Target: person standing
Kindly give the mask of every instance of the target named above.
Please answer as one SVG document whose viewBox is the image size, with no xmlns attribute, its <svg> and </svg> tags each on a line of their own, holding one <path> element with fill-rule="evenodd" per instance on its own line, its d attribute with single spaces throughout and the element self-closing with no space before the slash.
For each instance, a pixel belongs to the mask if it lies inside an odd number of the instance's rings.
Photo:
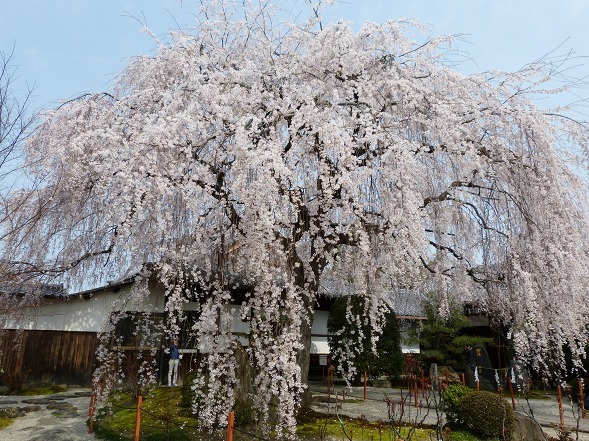
<svg viewBox="0 0 589 441">
<path fill-rule="evenodd" d="M 180 356 L 179 349 L 174 339 L 171 340 L 168 346 L 167 351 L 169 354 L 168 386 L 170 387 L 173 386 L 177 386 L 178 371 L 179 363 Z"/>
</svg>

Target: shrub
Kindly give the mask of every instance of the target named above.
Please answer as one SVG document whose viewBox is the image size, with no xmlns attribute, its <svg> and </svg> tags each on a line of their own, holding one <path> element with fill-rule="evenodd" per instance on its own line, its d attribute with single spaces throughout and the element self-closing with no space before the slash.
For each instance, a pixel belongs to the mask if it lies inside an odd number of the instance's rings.
<svg viewBox="0 0 589 441">
<path fill-rule="evenodd" d="M 192 370 L 186 374 L 183 380 L 183 383 L 181 391 L 181 400 L 180 405 L 185 408 L 191 408 L 193 402 L 195 398 L 195 392 L 192 388 L 193 383 L 198 374 L 197 370 Z"/>
<path fill-rule="evenodd" d="M 443 399 L 443 409 L 446 415 L 446 418 L 448 425 L 454 428 L 462 426 L 464 422 L 461 416 L 461 404 L 463 399 L 473 393 L 472 389 L 461 384 L 450 384 L 444 392 Z"/>
<path fill-rule="evenodd" d="M 366 371 L 375 376 L 387 376 L 391 381 L 400 376 L 403 364 L 403 355 L 401 349 L 401 334 L 398 321 L 394 311 L 387 308 L 381 334 L 376 344 L 376 354 L 372 352 L 372 342 L 371 317 L 367 316 L 365 300 L 361 295 L 338 297 L 330 308 L 327 324 L 329 347 L 345 352 L 344 348 L 351 342 L 354 347 L 361 335 L 365 336 L 360 344 L 360 352 L 354 354 L 353 363 L 359 373 Z M 333 361 L 336 366 L 343 361 L 335 350 Z M 348 312 L 348 305 L 353 319 L 349 321 Z"/>
<path fill-rule="evenodd" d="M 460 406 L 460 416 L 464 423 L 464 427 L 473 433 L 479 435 L 484 438 L 489 438 L 498 437 L 502 439 L 509 439 L 514 427 L 514 415 L 513 411 L 507 402 L 498 395 L 490 392 L 481 391 L 472 393 L 462 398 Z"/>
</svg>

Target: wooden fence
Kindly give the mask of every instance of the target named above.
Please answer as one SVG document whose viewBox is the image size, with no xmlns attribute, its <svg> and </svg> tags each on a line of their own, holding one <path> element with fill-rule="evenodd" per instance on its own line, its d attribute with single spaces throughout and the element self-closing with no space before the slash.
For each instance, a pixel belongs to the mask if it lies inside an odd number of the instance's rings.
<svg viewBox="0 0 589 441">
<path fill-rule="evenodd" d="M 0 334 L 0 349 L 2 356 L 0 364 L 5 373 L 0 377 L 0 384 L 11 386 L 8 382 L 38 383 L 91 385 L 95 354 L 98 344 L 98 339 L 96 333 L 84 332 L 44 331 L 26 331 L 4 330 Z"/>
</svg>

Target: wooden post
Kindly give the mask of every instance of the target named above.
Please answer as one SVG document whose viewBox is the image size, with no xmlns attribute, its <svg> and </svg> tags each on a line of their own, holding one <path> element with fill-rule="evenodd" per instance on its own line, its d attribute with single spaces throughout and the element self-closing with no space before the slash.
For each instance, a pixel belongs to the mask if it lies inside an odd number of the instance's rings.
<svg viewBox="0 0 589 441">
<path fill-rule="evenodd" d="M 477 392 L 480 391 L 480 382 L 478 379 L 476 382 L 476 388 Z"/>
<path fill-rule="evenodd" d="M 419 406 L 418 405 L 418 390 L 417 377 L 415 374 L 414 379 L 414 397 L 415 407 Z"/>
<path fill-rule="evenodd" d="M 138 396 L 137 407 L 136 418 L 134 436 L 133 441 L 139 441 L 140 439 L 141 414 L 142 398 L 142 396 Z"/>
<path fill-rule="evenodd" d="M 90 403 L 88 415 L 90 419 L 88 430 L 88 432 L 90 435 L 93 431 L 93 424 L 94 422 L 93 417 L 92 419 L 95 409 L 96 393 L 93 386 L 91 395 L 90 399 Z"/>
<path fill-rule="evenodd" d="M 557 398 L 559 409 L 560 420 L 561 430 L 563 430 L 563 432 L 565 427 L 564 420 L 564 411 L 562 401 L 562 394 L 561 385 L 557 386 Z"/>
<path fill-rule="evenodd" d="M 425 396 L 426 387 L 425 384 L 424 370 L 422 368 L 421 373 L 421 387 L 423 395 Z"/>
<path fill-rule="evenodd" d="M 585 402 L 583 383 L 582 379 L 578 378 L 579 396 L 579 403 L 581 408 L 581 412 L 582 418 L 585 418 L 586 411 L 585 410 L 585 405 L 584 400 Z"/>
<path fill-rule="evenodd" d="M 227 428 L 226 441 L 233 441 L 233 437 L 234 419 L 234 413 L 232 410 L 229 414 L 228 419 L 228 424 Z"/>
<path fill-rule="evenodd" d="M 363 372 L 364 378 L 364 392 L 363 397 L 365 401 L 367 398 L 367 375 L 366 371 Z"/>
<path fill-rule="evenodd" d="M 329 395 L 331 392 L 331 372 L 332 370 L 330 365 L 328 365 L 327 374 L 327 394 Z"/>
<path fill-rule="evenodd" d="M 463 373 L 461 373 L 461 380 L 463 385 L 466 385 L 465 378 L 465 374 Z"/>
<path fill-rule="evenodd" d="M 95 386 L 93 383 L 91 392 L 90 403 L 89 408 L 88 415 L 90 418 L 93 414 L 93 407 L 95 400 Z"/>
<path fill-rule="evenodd" d="M 511 379 L 511 377 L 508 373 L 508 384 L 511 398 L 513 410 L 517 409 L 516 408 L 514 397 L 513 385 Z"/>
</svg>

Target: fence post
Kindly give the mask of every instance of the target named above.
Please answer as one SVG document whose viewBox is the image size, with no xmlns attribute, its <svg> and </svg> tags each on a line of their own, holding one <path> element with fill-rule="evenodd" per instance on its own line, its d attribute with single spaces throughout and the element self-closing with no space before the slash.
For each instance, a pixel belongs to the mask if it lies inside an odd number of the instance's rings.
<svg viewBox="0 0 589 441">
<path fill-rule="evenodd" d="M 562 392 L 561 387 L 559 384 L 557 387 L 557 398 L 559 409 L 560 420 L 561 430 L 565 431 L 564 430 L 565 425 L 564 422 L 564 411 L 562 401 Z"/>
<path fill-rule="evenodd" d="M 93 383 L 92 389 L 92 393 L 91 393 L 89 409 L 88 415 L 90 418 L 89 426 L 88 428 L 88 432 L 90 435 L 93 431 L 93 422 L 94 424 L 93 416 L 95 408 L 96 393 L 94 384 Z"/>
<path fill-rule="evenodd" d="M 586 411 L 585 410 L 585 405 L 584 401 L 585 401 L 584 393 L 583 382 L 581 378 L 578 379 L 579 395 L 579 402 L 581 409 L 582 418 L 585 418 Z"/>
<path fill-rule="evenodd" d="M 364 392 L 363 397 L 365 401 L 367 398 L 367 375 L 366 371 L 363 372 L 364 378 Z"/>
<path fill-rule="evenodd" d="M 513 385 L 511 379 L 511 377 L 508 373 L 508 384 L 511 398 L 513 410 L 517 409 L 516 408 L 514 397 Z"/>
<path fill-rule="evenodd" d="M 234 413 L 232 410 L 229 414 L 228 419 L 228 424 L 227 428 L 226 441 L 233 441 L 233 437 L 234 419 Z"/>
<path fill-rule="evenodd" d="M 93 414 L 93 407 L 95 399 L 95 386 L 93 382 L 91 393 L 88 415 L 90 418 Z"/>
<path fill-rule="evenodd" d="M 137 408 L 134 437 L 133 440 L 135 441 L 139 441 L 140 437 L 141 414 L 142 398 L 142 396 L 138 396 L 137 407 Z"/>
</svg>

